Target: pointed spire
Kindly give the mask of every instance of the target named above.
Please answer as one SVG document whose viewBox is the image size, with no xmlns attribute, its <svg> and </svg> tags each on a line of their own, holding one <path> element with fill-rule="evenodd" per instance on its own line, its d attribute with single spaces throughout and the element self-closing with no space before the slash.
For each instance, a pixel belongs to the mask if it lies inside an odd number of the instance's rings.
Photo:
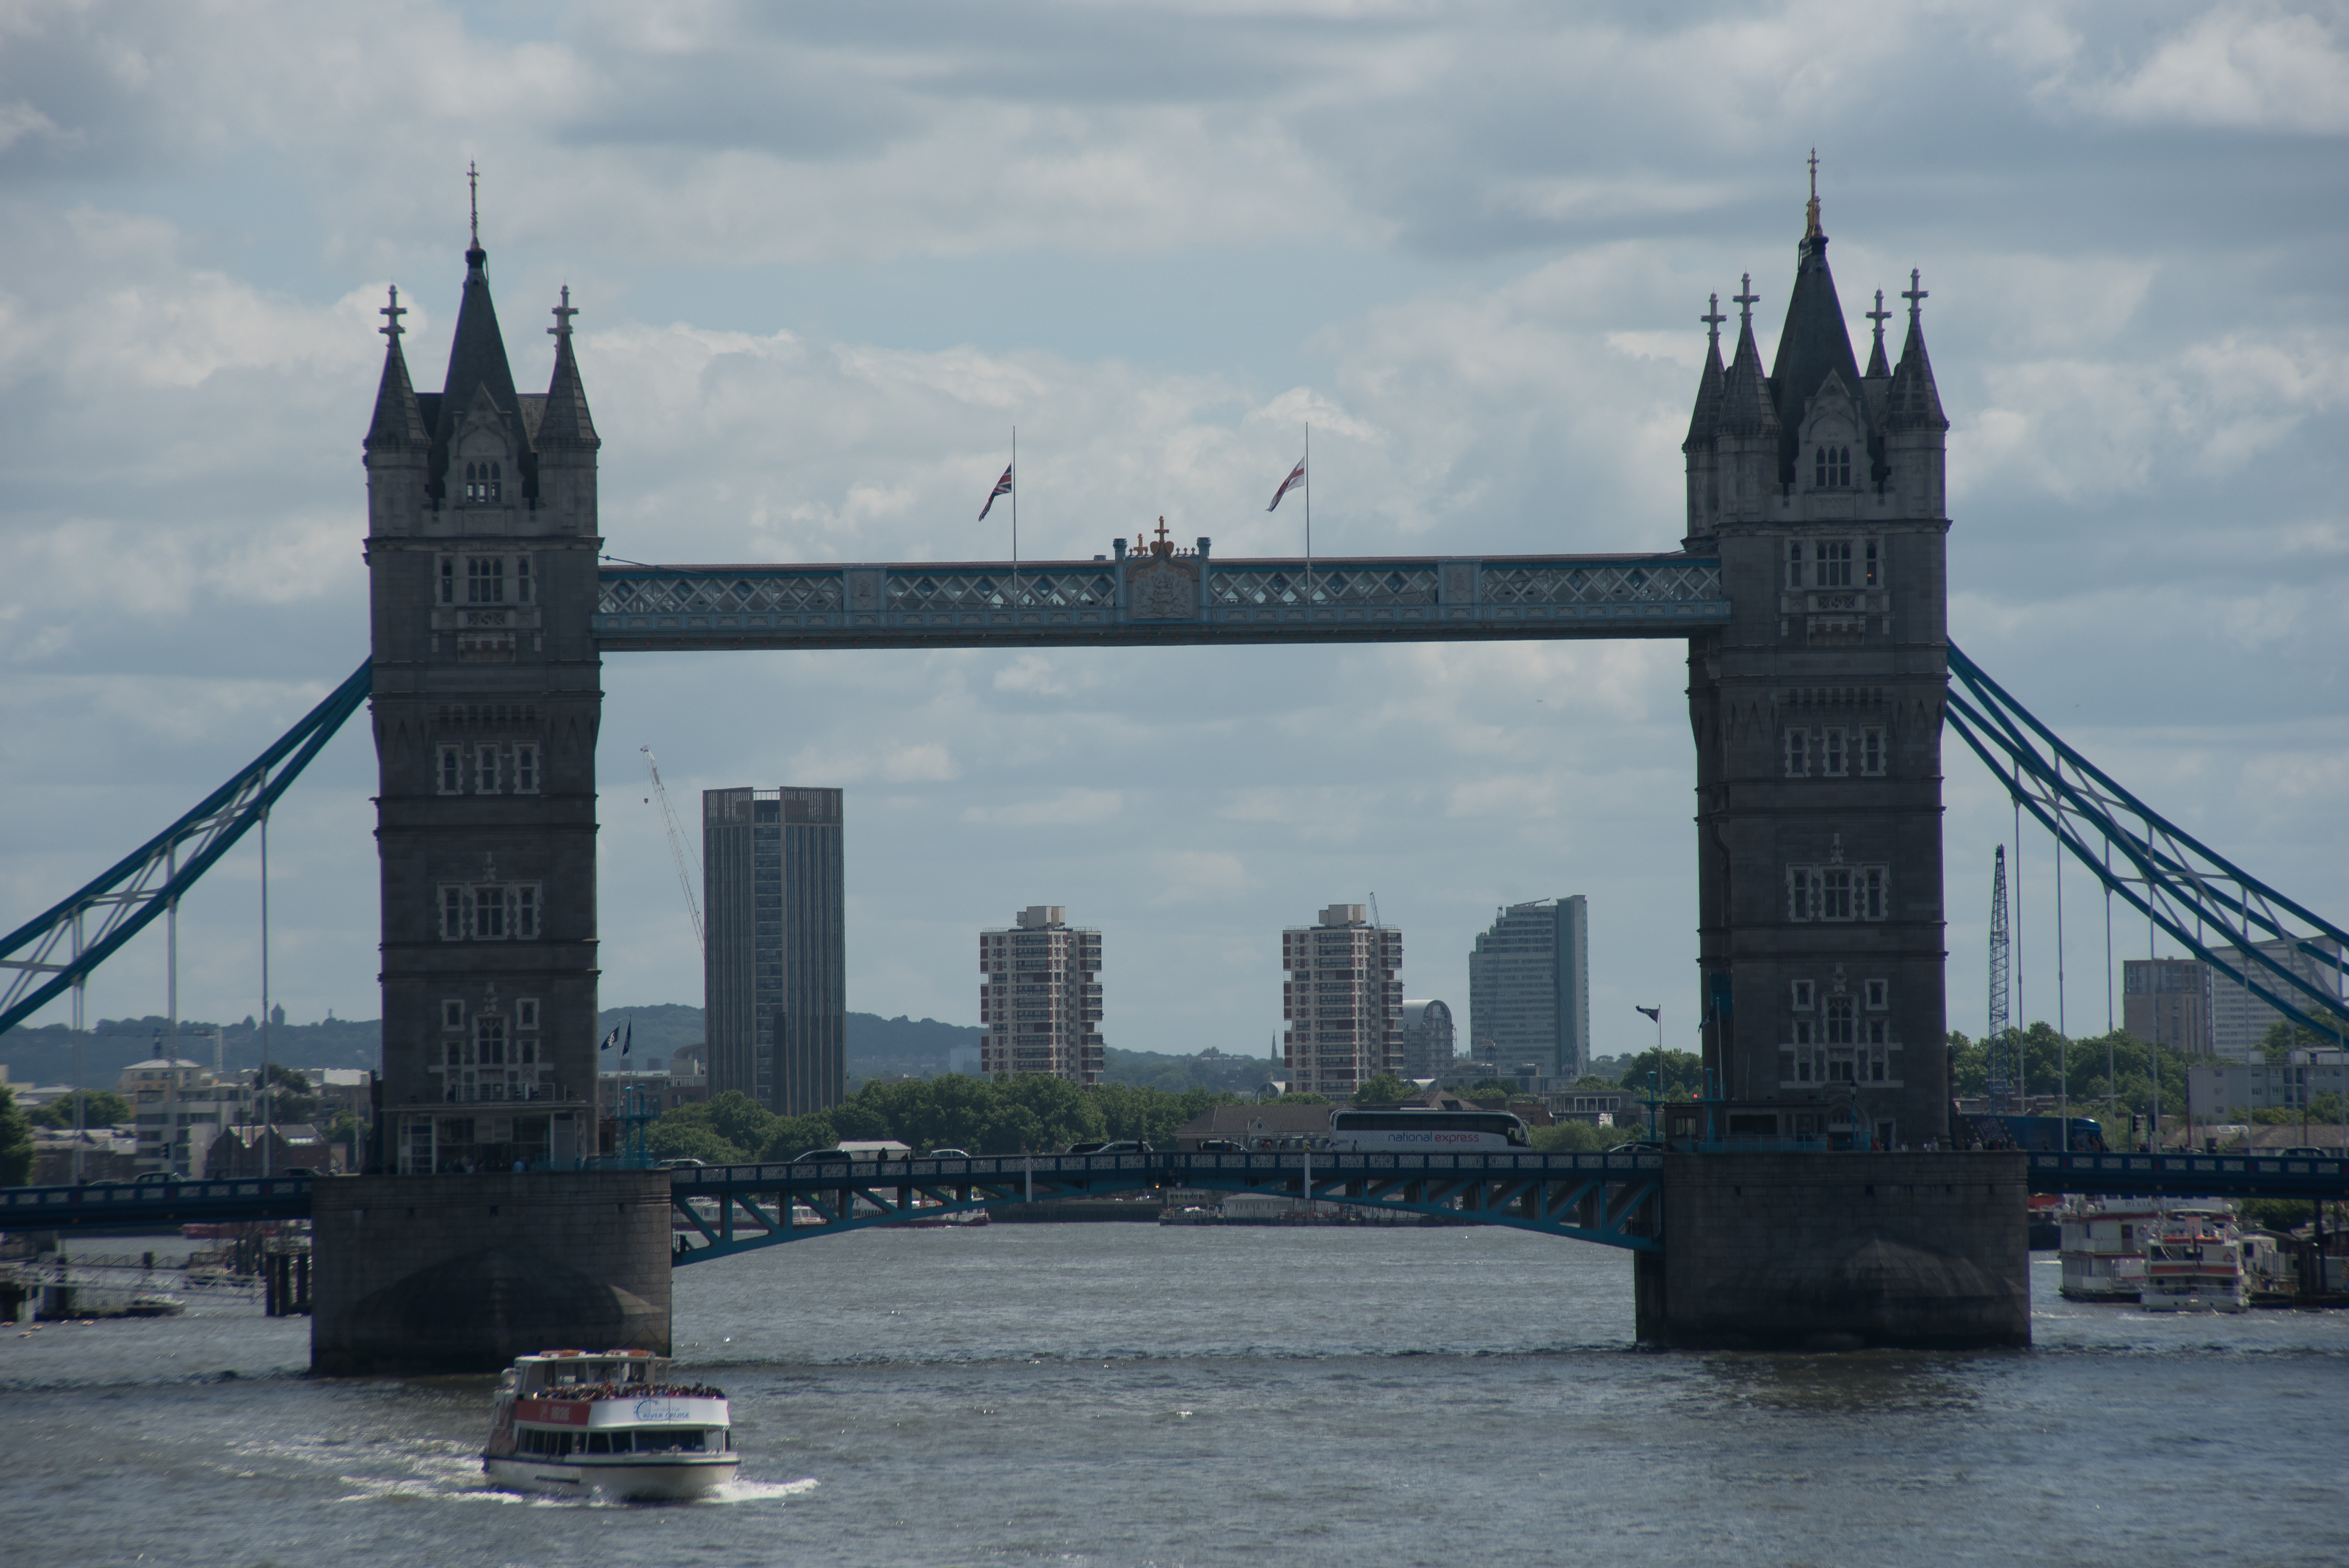
<svg viewBox="0 0 2349 1568">
<path fill-rule="evenodd" d="M 368 452 L 424 451 L 430 441 L 398 340 L 405 331 L 398 319 L 409 311 L 398 305 L 397 287 L 389 287 L 389 303 L 378 313 L 388 317 L 388 326 L 377 329 L 388 337 L 387 354 L 371 424 L 362 446 Z"/>
<path fill-rule="evenodd" d="M 1752 306 L 1760 297 L 1752 292 L 1750 274 L 1742 275 L 1742 291 L 1733 298 L 1741 306 L 1741 328 L 1733 357 L 1725 373 L 1717 429 L 1732 435 L 1775 435 L 1780 421 L 1773 402 L 1770 382 L 1762 373 L 1759 352 L 1752 329 Z"/>
<path fill-rule="evenodd" d="M 561 290 L 561 302 L 552 312 L 558 324 L 544 330 L 557 338 L 555 360 L 544 410 L 537 433 L 537 444 L 543 450 L 562 445 L 596 447 L 601 444 L 595 430 L 573 350 L 571 317 L 579 312 L 570 305 L 567 284 Z"/>
<path fill-rule="evenodd" d="M 1683 444 L 1684 452 L 1700 446 L 1712 439 L 1716 425 L 1723 389 L 1724 373 L 1719 351 L 1720 325 L 1727 318 L 1718 311 L 1718 293 L 1709 296 L 1709 311 L 1700 318 L 1708 328 L 1708 349 L 1690 427 Z"/>
<path fill-rule="evenodd" d="M 1941 406 L 1921 332 L 1921 300 L 1930 294 L 1921 288 L 1919 273 L 1912 268 L 1910 288 L 1901 295 L 1909 304 L 1909 326 L 1902 355 L 1893 373 L 1886 416 L 1887 429 L 1946 431 L 1950 426 Z"/>
<path fill-rule="evenodd" d="M 1816 192 L 1816 152 L 1812 163 L 1813 193 L 1806 208 L 1806 230 L 1798 246 L 1797 271 L 1772 368 L 1771 383 L 1781 427 L 1781 483 L 1793 482 L 1795 448 L 1806 405 L 1832 372 L 1840 372 L 1847 389 L 1857 389 L 1861 378 L 1826 254 L 1828 239 L 1818 224 L 1819 205 Z"/>
<path fill-rule="evenodd" d="M 492 404 L 508 421 L 518 462 L 523 470 L 525 494 L 535 493 L 530 441 L 520 415 L 520 407 L 486 275 L 486 253 L 479 243 L 477 199 L 471 204 L 467 270 L 432 441 L 432 483 L 435 494 L 443 493 L 449 446 L 460 419 L 475 405 L 477 390 L 486 389 Z M 477 187 L 478 171 L 469 165 L 469 182 Z"/>
<path fill-rule="evenodd" d="M 1884 292 L 1879 288 L 1875 291 L 1875 308 L 1866 314 L 1873 325 L 1873 342 L 1871 358 L 1865 373 L 1868 379 L 1884 379 L 1890 374 L 1885 350 L 1885 322 L 1891 314 L 1883 308 Z"/>
</svg>

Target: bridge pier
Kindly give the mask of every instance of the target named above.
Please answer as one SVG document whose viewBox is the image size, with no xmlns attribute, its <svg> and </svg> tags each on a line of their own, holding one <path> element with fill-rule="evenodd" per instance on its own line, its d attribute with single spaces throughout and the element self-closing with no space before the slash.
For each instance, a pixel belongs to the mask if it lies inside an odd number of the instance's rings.
<svg viewBox="0 0 2349 1568">
<path fill-rule="evenodd" d="M 1868 1346 L 1955 1348 L 2025 1345 L 2030 1340 L 2024 1155 L 2017 1153 L 1765 1154 L 1668 1155 L 1663 1161 L 1661 1251 L 1635 1254 L 1637 1331 L 1641 1341 L 1685 1348 L 1837 1349 Z"/>
<path fill-rule="evenodd" d="M 671 1344 L 670 1179 L 664 1170 L 346 1178 L 315 1183 L 312 1371 L 335 1376 L 486 1373 L 502 1369 L 518 1355 L 550 1348 L 638 1349 L 667 1355 Z"/>
</svg>

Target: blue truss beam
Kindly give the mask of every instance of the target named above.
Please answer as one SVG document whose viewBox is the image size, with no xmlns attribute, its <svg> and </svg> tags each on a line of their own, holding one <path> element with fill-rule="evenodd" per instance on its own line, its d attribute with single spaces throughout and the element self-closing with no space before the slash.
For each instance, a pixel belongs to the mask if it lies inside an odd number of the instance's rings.
<svg viewBox="0 0 2349 1568">
<path fill-rule="evenodd" d="M 678 1170 L 672 1174 L 672 1203 L 689 1237 L 675 1258 L 679 1266 L 794 1241 L 1040 1200 L 1095 1197 L 1166 1188 L 1278 1194 L 1321 1202 L 1500 1225 L 1633 1251 L 1659 1250 L 1657 1200 L 1662 1168 L 1659 1155 L 1519 1155 L 1461 1156 L 1154 1153 L 1150 1155 L 1003 1157 L 895 1161 L 881 1168 L 807 1162 Z M 796 1208 L 813 1212 L 812 1223 L 796 1219 Z"/>
<path fill-rule="evenodd" d="M 180 898 L 255 824 L 371 692 L 372 665 L 365 663 L 266 751 L 169 827 L 63 901 L 0 940 L 0 1034 L 22 1022 L 101 964 Z"/>
<path fill-rule="evenodd" d="M 2349 934 L 2248 873 L 2165 818 L 2072 749 L 1953 645 L 1948 650 L 1951 681 L 1946 720 L 2021 805 L 2104 885 L 2217 971 L 2320 1037 L 2337 1032 L 2343 965 L 2349 961 Z M 2257 942 L 2283 940 L 2333 971 L 2331 992 L 2258 950 Z M 2117 874 L 2091 846 L 2092 837 L 2121 857 L 2124 874 Z"/>
</svg>

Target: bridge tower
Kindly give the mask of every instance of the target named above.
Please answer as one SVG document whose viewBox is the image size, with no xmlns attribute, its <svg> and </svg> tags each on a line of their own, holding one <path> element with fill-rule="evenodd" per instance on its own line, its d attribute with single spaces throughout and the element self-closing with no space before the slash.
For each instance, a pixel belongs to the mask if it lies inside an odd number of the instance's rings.
<svg viewBox="0 0 2349 1568">
<path fill-rule="evenodd" d="M 1844 1135 L 1894 1146 L 1947 1136 L 1940 731 L 1946 675 L 1944 459 L 1947 429 L 1920 328 L 1924 291 L 1910 274 L 1907 337 L 1898 365 L 1887 364 L 1882 290 L 1878 290 L 1871 359 L 1857 365 L 1827 261 L 1815 171 L 1792 292 L 1768 376 L 1753 334 L 1751 278 L 1738 296 L 1739 333 L 1730 364 L 1721 362 L 1718 301 L 1706 317 L 1712 340 L 1685 446 L 1689 549 L 1720 554 L 1732 624 L 1690 639 L 1689 699 L 1696 750 L 1704 1061 L 1716 1085 L 1717 1136 Z"/>
<path fill-rule="evenodd" d="M 384 1046 L 383 1167 L 398 1174 L 491 1168 L 594 1153 L 597 1015 L 595 749 L 600 716 L 600 658 L 589 628 L 597 588 L 596 437 L 573 349 L 567 287 L 555 314 L 554 375 L 544 395 L 517 394 L 494 309 L 476 219 L 443 389 L 416 392 L 403 356 L 398 290 L 383 311 L 388 344 L 366 452 L 381 910 Z"/>
</svg>

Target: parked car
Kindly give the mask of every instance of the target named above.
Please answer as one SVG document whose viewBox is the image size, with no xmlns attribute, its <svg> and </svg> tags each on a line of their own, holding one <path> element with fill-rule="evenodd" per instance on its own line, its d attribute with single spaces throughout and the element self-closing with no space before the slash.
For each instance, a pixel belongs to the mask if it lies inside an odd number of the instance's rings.
<svg viewBox="0 0 2349 1568">
<path fill-rule="evenodd" d="M 1242 1153 L 1247 1152 L 1238 1141 L 1227 1138 L 1202 1138 L 1197 1147 L 1197 1153 Z"/>
<path fill-rule="evenodd" d="M 1073 1155 L 1118 1155 L 1146 1154 L 1154 1152 L 1152 1145 L 1141 1140 L 1125 1139 L 1072 1144 L 1061 1152 Z"/>
<path fill-rule="evenodd" d="M 168 1171 L 150 1171 L 139 1174 L 133 1184 L 139 1186 L 175 1183 L 184 1179 L 176 1173 Z"/>
<path fill-rule="evenodd" d="M 697 1158 L 687 1157 L 662 1159 L 657 1162 L 657 1168 L 667 1169 L 696 1168 L 706 1168 L 706 1162 Z"/>
<path fill-rule="evenodd" d="M 1609 1154 L 1666 1153 L 1668 1146 L 1661 1141 L 1641 1138 L 1609 1147 L 1605 1152 Z"/>
<path fill-rule="evenodd" d="M 2332 1159 L 2343 1158 L 2343 1150 L 2311 1147 L 2292 1147 L 2257 1152 L 2263 1158 L 2323 1158 Z"/>
<path fill-rule="evenodd" d="M 957 1147 L 940 1147 L 930 1150 L 927 1158 L 974 1158 L 968 1150 Z"/>
</svg>

